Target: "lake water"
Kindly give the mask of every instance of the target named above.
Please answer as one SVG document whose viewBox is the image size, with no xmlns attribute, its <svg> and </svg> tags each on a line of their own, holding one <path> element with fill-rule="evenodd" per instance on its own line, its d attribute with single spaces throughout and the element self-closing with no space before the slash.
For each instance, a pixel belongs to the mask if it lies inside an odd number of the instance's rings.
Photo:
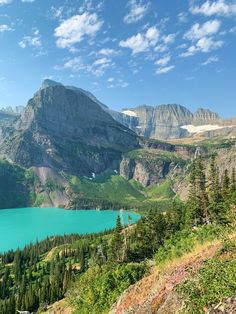
<svg viewBox="0 0 236 314">
<path fill-rule="evenodd" d="M 82 234 L 98 232 L 113 228 L 115 225 L 117 216 L 121 213 L 118 211 L 106 210 L 102 211 L 90 210 L 66 210 L 58 208 L 21 208 L 17 209 L 8 209 L 0 210 L 0 253 L 12 249 L 22 248 L 26 245 L 37 240 L 43 240 L 48 236 L 69 234 L 74 233 Z M 123 217 L 124 223 L 128 223 L 128 215 L 132 218 L 131 223 L 136 222 L 140 217 L 139 215 L 129 212 L 123 211 Z"/>
</svg>

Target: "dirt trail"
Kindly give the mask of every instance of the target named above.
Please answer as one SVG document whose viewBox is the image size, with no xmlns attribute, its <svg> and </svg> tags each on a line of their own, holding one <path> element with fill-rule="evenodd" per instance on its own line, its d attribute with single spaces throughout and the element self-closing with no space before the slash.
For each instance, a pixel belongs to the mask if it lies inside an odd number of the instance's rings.
<svg viewBox="0 0 236 314">
<path fill-rule="evenodd" d="M 167 268 L 152 271 L 154 272 L 141 280 L 127 289 L 119 299 L 110 312 L 110 314 L 152 314 L 156 313 L 169 314 L 174 314 L 178 313 L 177 307 L 181 307 L 181 302 L 179 302 L 174 294 L 174 287 L 189 275 L 188 270 L 197 271 L 205 260 L 213 256 L 222 244 L 218 240 L 217 242 L 205 244 L 201 246 L 200 245 L 192 252 L 169 264 Z M 173 290 L 173 300 L 170 300 L 169 295 Z"/>
</svg>

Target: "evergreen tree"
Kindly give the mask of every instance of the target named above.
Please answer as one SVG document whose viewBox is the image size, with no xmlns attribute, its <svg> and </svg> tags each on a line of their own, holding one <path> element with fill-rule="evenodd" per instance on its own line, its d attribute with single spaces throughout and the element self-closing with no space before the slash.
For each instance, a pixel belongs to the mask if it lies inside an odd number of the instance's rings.
<svg viewBox="0 0 236 314">
<path fill-rule="evenodd" d="M 122 258 L 124 239 L 123 240 L 122 230 L 123 228 L 121 222 L 121 218 L 119 214 L 116 221 L 116 225 L 113 236 L 112 237 L 109 249 L 109 257 L 110 261 L 115 262 L 120 262 Z"/>
<path fill-rule="evenodd" d="M 208 178 L 208 186 L 209 206 L 209 213 L 211 222 L 213 222 L 217 220 L 217 216 L 222 212 L 222 197 L 220 187 L 219 175 L 219 171 L 217 166 L 216 163 L 215 154 L 211 156 L 210 167 Z"/>
<path fill-rule="evenodd" d="M 222 182 L 222 195 L 225 201 L 228 201 L 229 200 L 230 190 L 230 180 L 229 176 L 228 171 L 229 170 L 225 169 Z"/>
<path fill-rule="evenodd" d="M 235 168 L 233 168 L 231 178 L 230 186 L 230 190 L 231 196 L 232 196 L 234 197 L 236 193 L 236 179 Z"/>
<path fill-rule="evenodd" d="M 187 204 L 187 223 L 191 225 L 195 225 L 202 224 L 210 222 L 208 208 L 209 204 L 208 197 L 206 189 L 206 178 L 205 169 L 203 163 L 202 157 L 198 156 L 193 162 L 191 169 L 189 180 L 189 194 Z"/>
</svg>

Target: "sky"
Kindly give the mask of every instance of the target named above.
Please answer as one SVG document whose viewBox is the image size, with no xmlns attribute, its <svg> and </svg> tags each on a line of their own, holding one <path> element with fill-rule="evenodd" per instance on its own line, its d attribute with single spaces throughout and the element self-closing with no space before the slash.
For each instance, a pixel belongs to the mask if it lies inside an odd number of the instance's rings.
<svg viewBox="0 0 236 314">
<path fill-rule="evenodd" d="M 224 117 L 236 116 L 236 0 L 104 0 L 0 0 L 0 107 L 26 105 L 28 101 L 39 88 L 43 80 L 47 78 L 69 85 L 73 85 L 90 91 L 101 101 L 113 109 L 131 108 L 143 104 L 156 106 L 162 104 L 173 103 L 182 104 L 194 112 L 200 107 L 208 108 L 219 113 Z"/>
</svg>

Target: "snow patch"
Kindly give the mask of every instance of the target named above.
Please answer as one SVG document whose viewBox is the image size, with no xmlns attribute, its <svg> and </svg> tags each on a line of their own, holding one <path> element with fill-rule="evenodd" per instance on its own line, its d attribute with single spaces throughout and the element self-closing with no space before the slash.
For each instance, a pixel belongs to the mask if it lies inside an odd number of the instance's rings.
<svg viewBox="0 0 236 314">
<path fill-rule="evenodd" d="M 137 117 L 137 114 L 133 111 L 129 110 L 126 110 L 122 111 L 123 114 L 134 117 Z"/>
<path fill-rule="evenodd" d="M 227 126 L 211 125 L 202 125 L 198 126 L 190 125 L 183 125 L 185 126 L 181 126 L 181 128 L 186 130 L 190 133 L 201 133 L 209 131 L 212 131 L 225 128 L 227 127 L 230 128 L 235 126 Z"/>
</svg>

